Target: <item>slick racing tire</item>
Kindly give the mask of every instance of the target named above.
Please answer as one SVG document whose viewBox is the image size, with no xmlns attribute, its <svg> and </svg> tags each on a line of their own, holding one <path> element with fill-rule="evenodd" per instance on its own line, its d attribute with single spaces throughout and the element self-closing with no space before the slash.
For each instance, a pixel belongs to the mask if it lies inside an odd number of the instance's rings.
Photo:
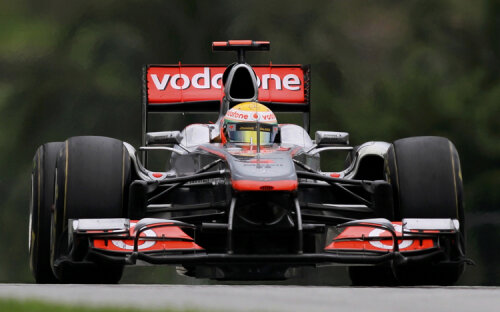
<svg viewBox="0 0 500 312">
<path fill-rule="evenodd" d="M 31 271 L 35 279 L 36 283 L 56 283 L 57 280 L 52 271 L 50 264 L 50 238 L 51 208 L 53 204 L 54 194 L 54 177 L 57 154 L 64 144 L 61 142 L 53 142 L 44 144 L 38 148 L 34 157 L 31 178 L 30 218 L 29 221 L 29 244 L 30 266 Z"/>
<path fill-rule="evenodd" d="M 55 276 L 63 283 L 116 283 L 120 280 L 123 270 L 123 265 L 110 265 L 85 261 L 85 256 L 88 246 L 68 246 L 68 220 L 83 218 L 120 218 L 126 216 L 128 189 L 130 182 L 130 157 L 122 141 L 105 137 L 81 136 L 68 139 L 59 153 L 56 164 L 56 188 L 55 209 L 52 221 L 52 237 L 51 242 L 52 266 Z"/>
<path fill-rule="evenodd" d="M 396 219 L 411 218 L 445 218 L 458 219 L 460 223 L 459 241 L 454 241 L 454 245 L 447 247 L 448 257 L 451 262 L 436 264 L 430 263 L 422 264 L 404 265 L 395 267 L 395 274 L 400 283 L 404 285 L 451 285 L 457 282 L 464 270 L 464 262 L 458 261 L 465 251 L 465 231 L 462 178 L 459 158 L 457 150 L 448 139 L 440 137 L 412 137 L 395 141 L 389 150 L 386 165 L 387 177 L 393 188 Z"/>
</svg>

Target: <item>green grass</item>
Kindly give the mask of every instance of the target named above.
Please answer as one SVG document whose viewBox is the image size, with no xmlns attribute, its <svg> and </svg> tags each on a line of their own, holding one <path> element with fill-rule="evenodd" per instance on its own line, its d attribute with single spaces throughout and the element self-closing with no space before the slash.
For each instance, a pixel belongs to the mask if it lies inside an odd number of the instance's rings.
<svg viewBox="0 0 500 312">
<path fill-rule="evenodd" d="M 174 309 L 170 308 L 145 310 L 146 309 L 123 308 L 113 307 L 89 307 L 75 306 L 63 304 L 56 304 L 35 300 L 28 300 L 6 299 L 0 298 L 0 311 L 11 312 L 139 312 L 200 312 L 200 310 L 188 309 Z"/>
</svg>

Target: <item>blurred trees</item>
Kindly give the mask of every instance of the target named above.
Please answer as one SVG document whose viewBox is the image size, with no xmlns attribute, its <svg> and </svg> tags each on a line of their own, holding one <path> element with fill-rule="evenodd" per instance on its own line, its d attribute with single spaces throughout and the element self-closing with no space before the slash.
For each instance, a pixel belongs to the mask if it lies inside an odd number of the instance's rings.
<svg viewBox="0 0 500 312">
<path fill-rule="evenodd" d="M 349 130 L 354 145 L 369 140 L 391 140 L 412 135 L 438 135 L 450 138 L 460 152 L 466 193 L 470 254 L 480 265 L 469 270 L 463 283 L 499 284 L 500 272 L 496 265 L 500 259 L 498 248 L 488 245 L 500 238 L 498 207 L 500 203 L 500 55 L 500 4 L 495 0 L 469 1 L 432 0 L 412 1 L 317 1 L 307 4 L 302 1 L 162 1 L 114 0 L 69 2 L 60 0 L 0 2 L 0 244 L 3 256 L 0 260 L 0 281 L 30 281 L 27 260 L 27 229 L 31 159 L 38 145 L 50 141 L 61 141 L 73 135 L 101 135 L 119 138 L 137 146 L 140 141 L 140 106 L 141 66 L 148 63 L 228 63 L 233 61 L 232 54 L 211 54 L 210 42 L 215 40 L 238 39 L 270 40 L 273 48 L 269 54 L 250 54 L 250 63 L 312 63 L 312 95 L 313 129 Z M 168 128 L 183 126 L 175 123 Z"/>
</svg>

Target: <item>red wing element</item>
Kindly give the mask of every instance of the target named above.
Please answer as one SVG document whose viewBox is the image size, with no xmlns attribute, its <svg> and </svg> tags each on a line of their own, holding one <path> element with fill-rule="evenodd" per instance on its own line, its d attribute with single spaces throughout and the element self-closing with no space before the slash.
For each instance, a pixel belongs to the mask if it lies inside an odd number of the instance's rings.
<svg viewBox="0 0 500 312">
<path fill-rule="evenodd" d="M 138 248 L 139 251 L 190 251 L 203 250 L 203 248 L 196 244 L 192 238 L 183 231 L 180 227 L 174 226 L 166 226 L 149 229 L 141 232 Z M 135 227 L 136 221 L 131 221 L 131 225 L 129 237 L 122 239 L 113 238 L 103 239 L 101 238 L 93 240 L 93 247 L 98 249 L 119 252 L 129 252 L 133 251 L 134 245 Z"/>
<path fill-rule="evenodd" d="M 350 250 L 355 251 L 362 251 L 366 250 L 371 251 L 393 251 L 393 242 L 391 234 L 387 231 L 377 228 L 372 228 L 364 226 L 352 226 L 344 229 L 338 236 L 334 238 L 332 243 L 325 247 L 326 251 Z M 398 241 L 400 251 L 412 251 L 428 249 L 435 247 L 435 238 L 415 239 L 408 237 Z M 393 225 L 396 231 L 397 236 L 402 238 L 401 227 L 401 222 L 392 222 Z"/>
<path fill-rule="evenodd" d="M 225 66 L 167 65 L 151 66 L 147 69 L 147 99 L 150 107 L 160 104 L 174 104 L 194 102 L 220 101 L 223 97 L 222 78 Z M 300 65 L 274 65 L 262 66 L 253 66 L 258 78 L 259 92 L 259 102 L 273 102 L 289 104 L 307 104 L 308 92 L 307 86 L 308 82 L 308 68 Z"/>
<path fill-rule="evenodd" d="M 242 48 L 247 51 L 268 51 L 270 48 L 270 41 L 263 41 L 241 40 L 231 40 L 227 41 L 217 41 L 212 43 L 212 51 L 228 51 L 235 50 L 239 48 Z"/>
</svg>

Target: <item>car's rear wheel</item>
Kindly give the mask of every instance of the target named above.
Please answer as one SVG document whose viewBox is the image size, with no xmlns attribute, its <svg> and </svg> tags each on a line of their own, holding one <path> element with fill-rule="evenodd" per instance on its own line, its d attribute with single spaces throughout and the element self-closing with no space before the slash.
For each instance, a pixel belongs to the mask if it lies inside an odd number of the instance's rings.
<svg viewBox="0 0 500 312">
<path fill-rule="evenodd" d="M 56 283 L 57 280 L 52 271 L 50 264 L 50 238 L 51 208 L 53 204 L 54 194 L 54 176 L 57 154 L 64 144 L 61 142 L 51 142 L 43 145 L 38 148 L 34 157 L 31 178 L 30 220 L 29 221 L 29 241 L 30 269 L 37 283 Z"/>
<path fill-rule="evenodd" d="M 56 276 L 61 282 L 82 283 L 116 283 L 120 280 L 123 270 L 123 266 L 101 264 L 97 263 L 83 264 L 73 261 L 75 250 L 71 251 L 72 246 L 68 246 L 68 220 L 83 218 L 118 218 L 126 216 L 126 208 L 127 192 L 130 181 L 130 157 L 122 141 L 105 137 L 82 136 L 68 139 L 64 144 L 57 159 L 56 170 L 56 187 L 55 210 L 52 220 L 52 236 L 51 245 L 53 270 Z"/>
<path fill-rule="evenodd" d="M 454 258 L 459 257 L 461 252 L 465 252 L 465 228 L 462 179 L 459 156 L 455 147 L 448 139 L 440 137 L 412 137 L 395 141 L 393 145 L 389 150 L 387 160 L 387 178 L 393 186 L 395 198 L 395 211 L 397 219 L 410 218 L 445 218 L 458 219 L 460 223 L 460 230 L 459 239 L 448 246 L 449 257 L 451 261 L 443 263 L 422 263 L 395 267 L 395 274 L 400 283 L 406 285 L 450 285 L 456 283 L 464 270 L 464 263 Z"/>
</svg>

